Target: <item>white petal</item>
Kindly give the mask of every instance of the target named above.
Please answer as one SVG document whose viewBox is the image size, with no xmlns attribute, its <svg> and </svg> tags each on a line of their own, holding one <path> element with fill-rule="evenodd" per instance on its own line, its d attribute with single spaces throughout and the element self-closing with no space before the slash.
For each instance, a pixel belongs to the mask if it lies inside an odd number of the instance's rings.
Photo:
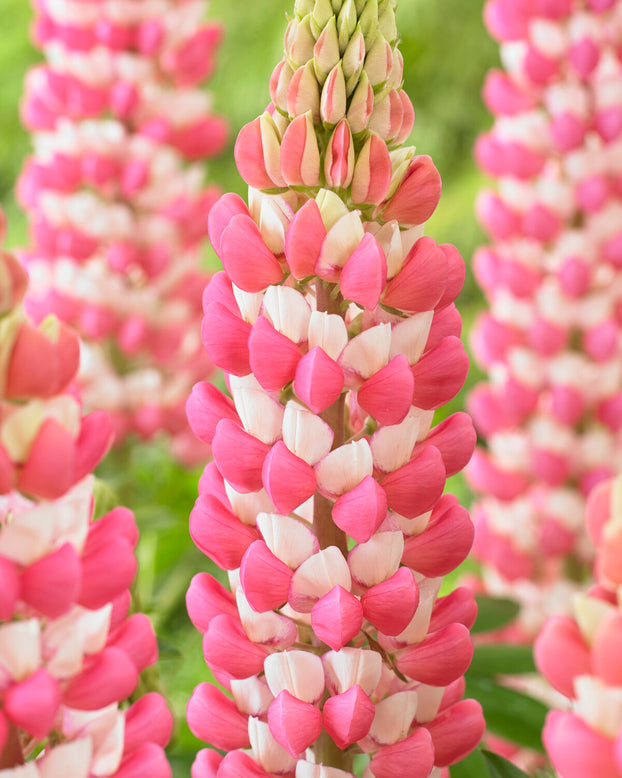
<svg viewBox="0 0 622 778">
<path fill-rule="evenodd" d="M 348 557 L 348 563 L 353 579 L 364 586 L 371 587 L 388 579 L 396 572 L 399 567 L 404 548 L 404 538 L 401 531 L 393 531 L 391 532 L 380 532 L 374 535 L 368 542 L 359 544 L 353 548 Z"/>
<path fill-rule="evenodd" d="M 275 329 L 297 344 L 307 340 L 311 310 L 309 305 L 301 293 L 289 287 L 281 286 L 270 286 L 266 291 L 263 302 L 263 313 L 269 317 Z"/>
<path fill-rule="evenodd" d="M 336 361 L 348 343 L 348 336 L 345 323 L 341 316 L 324 312 L 313 311 L 309 320 L 308 333 L 308 347 L 311 349 L 318 346 L 324 350 L 326 354 Z"/>
<path fill-rule="evenodd" d="M 289 401 L 285 409 L 282 426 L 283 440 L 289 450 L 312 466 L 329 453 L 335 436 L 329 425 L 320 418 L 294 401 Z"/>
<path fill-rule="evenodd" d="M 298 699 L 311 703 L 317 702 L 323 694 L 325 682 L 322 661 L 318 655 L 305 651 L 292 650 L 271 654 L 264 660 L 264 667 L 266 679 L 271 692 L 276 698 L 284 689 Z"/>
<path fill-rule="evenodd" d="M 366 439 L 362 439 L 342 446 L 332 451 L 315 465 L 315 472 L 319 490 L 327 496 L 336 497 L 352 489 L 357 485 L 367 476 L 373 474 L 373 461 L 371 449 Z"/>
<path fill-rule="evenodd" d="M 349 342 L 339 359 L 340 364 L 344 370 L 357 374 L 365 380 L 373 375 L 383 367 L 388 364 L 391 345 L 391 324 L 383 323 L 365 330 L 351 340 Z"/>
<path fill-rule="evenodd" d="M 276 557 L 289 567 L 295 570 L 307 559 L 319 551 L 319 544 L 313 532 L 305 525 L 294 518 L 274 513 L 261 512 L 257 516 L 257 525 L 268 548 Z"/>
</svg>

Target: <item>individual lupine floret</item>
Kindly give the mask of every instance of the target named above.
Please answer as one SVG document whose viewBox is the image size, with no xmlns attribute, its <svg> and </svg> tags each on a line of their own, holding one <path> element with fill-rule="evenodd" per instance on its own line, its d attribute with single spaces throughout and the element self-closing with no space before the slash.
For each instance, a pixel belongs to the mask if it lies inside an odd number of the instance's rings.
<svg viewBox="0 0 622 778">
<path fill-rule="evenodd" d="M 576 778 L 589 775 L 601 775 L 611 778 L 622 777 L 622 680 L 619 658 L 622 641 L 622 616 L 619 599 L 622 570 L 620 563 L 622 548 L 621 520 L 622 516 L 622 480 L 618 477 L 600 484 L 593 490 L 587 502 L 586 523 L 597 550 L 594 571 L 595 582 L 590 590 L 575 597 L 573 615 L 552 617 L 548 620 L 535 643 L 535 655 L 538 668 L 555 689 L 570 700 L 570 706 L 549 712 L 543 734 L 543 740 L 550 758 L 560 778 Z"/>
<path fill-rule="evenodd" d="M 139 533 L 129 510 L 119 507 L 94 521 L 93 477 L 89 475 L 112 441 L 113 426 L 101 410 L 82 418 L 80 403 L 70 391 L 79 363 L 79 341 L 73 331 L 49 318 L 38 329 L 25 318 L 19 305 L 27 286 L 26 275 L 12 255 L 2 252 L 0 256 L 0 331 L 1 337 L 0 414 L 0 775 L 9 778 L 60 778 L 64 775 L 127 778 L 139 769 L 159 778 L 171 777 L 163 749 L 170 735 L 172 718 L 161 695 L 145 695 L 124 711 L 118 705 L 135 690 L 140 672 L 157 660 L 157 645 L 150 622 L 144 614 L 128 615 L 130 586 L 136 571 L 134 548 Z M 38 753 L 37 759 L 24 763 L 25 758 Z"/>
<path fill-rule="evenodd" d="M 583 527 L 584 499 L 597 482 L 620 471 L 620 404 L 622 396 L 620 317 L 622 294 L 620 263 L 622 196 L 622 104 L 621 77 L 622 7 L 620 3 L 565 0 L 527 4 L 508 0 L 489 0 L 484 14 L 490 31 L 501 43 L 502 70 L 490 71 L 484 87 L 484 98 L 495 119 L 493 129 L 478 140 L 475 154 L 484 171 L 499 180 L 496 191 L 483 191 L 478 202 L 478 214 L 492 241 L 475 254 L 474 271 L 491 309 L 479 319 L 472 336 L 474 353 L 490 377 L 470 395 L 470 410 L 488 448 L 476 451 L 467 473 L 481 499 L 473 513 L 477 529 L 474 551 L 485 564 L 487 587 L 493 593 L 517 595 L 525 605 L 519 626 L 522 637 L 533 638 L 547 613 L 564 605 L 575 585 L 567 573 L 590 562 L 592 550 Z"/>
<path fill-rule="evenodd" d="M 392 1 L 299 2 L 285 36 L 285 56 L 270 79 L 272 102 L 262 116 L 242 129 L 234 149 L 238 168 L 249 185 L 249 205 L 233 193 L 222 197 L 209 214 L 209 237 L 224 266 L 204 292 L 203 340 L 211 360 L 225 371 L 230 397 L 207 383 L 196 384 L 188 403 L 189 420 L 198 437 L 211 445 L 215 460 L 205 467 L 189 529 L 197 546 L 229 575 L 229 589 L 203 572 L 194 577 L 186 598 L 191 619 L 203 635 L 204 660 L 231 697 L 209 684 L 199 684 L 188 705 L 188 721 L 195 735 L 228 754 L 200 751 L 193 767 L 193 778 L 280 775 L 302 778 L 351 778 L 353 753 L 369 754 L 365 777 L 437 776 L 475 747 L 484 727 L 478 703 L 461 699 L 472 648 L 469 632 L 476 610 L 472 594 L 463 589 L 438 599 L 442 577 L 464 560 L 473 539 L 472 521 L 454 497 L 442 494 L 447 476 L 461 470 L 473 451 L 475 435 L 468 416 L 459 412 L 433 427 L 434 412 L 460 389 L 469 364 L 459 340 L 461 321 L 453 302 L 463 284 L 464 266 L 456 250 L 423 236 L 423 223 L 437 206 L 441 180 L 430 159 L 400 146 L 412 128 L 414 111 L 401 87 L 402 70 Z"/>
<path fill-rule="evenodd" d="M 170 432 L 178 456 L 191 461 L 198 453 L 196 440 L 188 431 L 183 404 L 192 385 L 212 370 L 199 338 L 200 292 L 209 278 L 201 265 L 201 247 L 207 232 L 206 213 L 218 195 L 214 187 L 206 186 L 201 160 L 221 152 L 226 140 L 226 123 L 211 113 L 210 98 L 200 85 L 211 74 L 221 35 L 220 26 L 204 21 L 206 2 L 91 1 L 79 3 L 36 2 L 35 39 L 46 55 L 47 63 L 34 68 L 27 77 L 22 113 L 25 125 L 33 132 L 35 154 L 26 164 L 18 188 L 20 200 L 31 216 L 32 244 L 23 257 L 32 278 L 27 307 L 37 321 L 51 312 L 77 329 L 88 345 L 82 360 L 80 386 L 86 407 L 108 410 L 115 422 L 118 441 L 132 431 L 148 439 L 159 430 Z"/>
</svg>

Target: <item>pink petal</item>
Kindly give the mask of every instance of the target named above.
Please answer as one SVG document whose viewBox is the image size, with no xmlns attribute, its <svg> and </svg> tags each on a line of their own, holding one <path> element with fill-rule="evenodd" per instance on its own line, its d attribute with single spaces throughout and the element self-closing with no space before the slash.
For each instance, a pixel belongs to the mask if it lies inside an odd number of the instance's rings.
<svg viewBox="0 0 622 778">
<path fill-rule="evenodd" d="M 263 541 L 257 540 L 250 545 L 242 558 L 240 568 L 240 581 L 246 597 L 251 606 L 257 611 L 261 613 L 275 609 L 283 605 L 287 600 L 292 571 L 271 552 Z"/>
<path fill-rule="evenodd" d="M 548 754 L 556 771 L 566 778 L 586 778 L 586 776 L 599 776 L 599 778 L 618 778 L 619 773 L 613 752 L 613 741 L 593 730 L 573 713 L 554 710 L 548 714 L 543 731 L 543 740 Z"/>
<path fill-rule="evenodd" d="M 512 500 L 525 492 L 528 484 L 527 480 L 522 473 L 505 470 L 491 461 L 483 451 L 476 449 L 466 469 L 467 477 L 471 486 L 475 491 L 489 494 L 502 500 Z"/>
<path fill-rule="evenodd" d="M 403 224 L 414 225 L 423 223 L 432 215 L 440 199 L 441 185 L 440 176 L 430 157 L 426 155 L 420 155 L 413 158 L 404 177 L 382 213 L 382 217 L 385 222 L 394 219 Z"/>
<path fill-rule="evenodd" d="M 358 391 L 357 398 L 359 405 L 382 425 L 395 425 L 402 422 L 411 408 L 413 396 L 413 389 L 416 389 L 413 373 L 405 356 L 400 354 L 395 357 L 384 367 L 364 382 Z"/>
<path fill-rule="evenodd" d="M 324 160 L 324 173 L 327 185 L 332 188 L 346 188 L 350 185 L 354 171 L 354 165 L 355 159 L 353 138 L 347 121 L 343 118 L 335 128 L 328 142 Z"/>
<path fill-rule="evenodd" d="M 0 621 L 10 621 L 14 613 L 15 608 L 20 597 L 20 579 L 18 566 L 12 560 L 0 555 Z"/>
<path fill-rule="evenodd" d="M 127 655 L 122 650 L 110 647 L 88 659 L 82 672 L 72 678 L 65 688 L 63 695 L 63 703 L 68 706 L 79 710 L 94 711 L 116 702 L 120 702 L 129 696 L 136 687 L 138 676 L 135 665 Z"/>
<path fill-rule="evenodd" d="M 434 309 L 444 294 L 448 277 L 448 260 L 446 255 L 434 240 L 428 237 L 422 237 L 416 242 L 407 255 L 399 273 L 390 280 L 386 287 L 382 300 L 384 305 L 407 311 L 425 311 Z"/>
<path fill-rule="evenodd" d="M 108 637 L 108 645 L 121 649 L 133 662 L 139 673 L 156 662 L 158 657 L 158 649 L 155 634 L 151 623 L 146 615 L 141 613 L 136 613 L 131 616 L 115 631 Z"/>
<path fill-rule="evenodd" d="M 197 500 L 190 516 L 190 534 L 197 547 L 223 569 L 229 570 L 238 569 L 246 549 L 260 536 L 255 528 L 243 523 L 217 499 L 210 495 L 201 495 Z"/>
<path fill-rule="evenodd" d="M 237 608 L 233 595 L 213 577 L 206 573 L 198 573 L 192 579 L 186 594 L 186 605 L 189 616 L 195 627 L 203 634 L 214 616 L 224 613 L 235 618 L 237 614 Z"/>
<path fill-rule="evenodd" d="M 280 159 L 282 176 L 288 186 L 302 186 L 313 187 L 319 185 L 320 157 L 311 111 L 309 111 L 294 118 L 285 131 L 281 143 L 281 154 Z"/>
<path fill-rule="evenodd" d="M 480 741 L 484 733 L 485 723 L 481 705 L 474 700 L 469 699 L 460 701 L 439 715 L 434 721 L 426 726 L 431 735 L 434 748 L 434 765 L 443 767 L 457 763 L 473 751 Z"/>
<path fill-rule="evenodd" d="M 82 561 L 82 576 L 81 587 L 77 601 L 82 605 L 90 609 L 97 609 L 102 607 L 124 591 L 132 582 L 136 573 L 136 561 L 133 551 L 133 545 L 126 537 L 109 535 L 96 544 L 88 543 L 83 552 Z M 109 574 L 114 569 L 114 575 Z"/>
<path fill-rule="evenodd" d="M 465 280 L 466 270 L 464 261 L 455 246 L 451 244 L 441 244 L 439 247 L 444 253 L 447 259 L 448 265 L 448 274 L 446 286 L 443 294 L 436 307 L 441 309 L 452 303 L 457 297 L 462 289 Z"/>
<path fill-rule="evenodd" d="M 423 641 L 404 650 L 400 655 L 397 662 L 398 669 L 414 680 L 434 686 L 446 686 L 465 673 L 471 661 L 473 650 L 473 646 L 468 629 L 463 624 L 451 624 L 433 633 L 430 633 Z"/>
<path fill-rule="evenodd" d="M 351 187 L 351 201 L 356 204 L 363 203 L 378 204 L 385 198 L 391 182 L 391 161 L 386 143 L 376 133 L 371 133 L 361 151 L 357 155 Z"/>
<path fill-rule="evenodd" d="M 322 716 L 318 708 L 294 697 L 286 691 L 282 691 L 272 703 L 268 712 L 268 723 L 272 734 L 276 741 L 285 748 L 290 755 L 296 758 L 320 736 L 322 729 Z"/>
<path fill-rule="evenodd" d="M 250 743 L 248 732 L 248 717 L 239 711 L 234 701 L 226 696 L 211 683 L 200 683 L 194 690 L 188 702 L 186 713 L 189 728 L 195 736 L 216 748 L 226 751 L 248 747 Z"/>
<path fill-rule="evenodd" d="M 279 391 L 294 378 L 297 372 L 297 366 L 301 358 L 300 350 L 290 339 L 278 332 L 265 316 L 259 316 L 251 330 L 248 344 L 250 356 L 250 364 L 253 372 L 258 381 L 266 391 Z"/>
<path fill-rule="evenodd" d="M 152 778 L 172 778 L 171 768 L 163 748 L 154 743 L 150 742 L 142 745 L 134 752 L 124 759 L 121 765 L 115 774 L 115 778 L 141 778 L 145 775 L 149 775 Z"/>
<path fill-rule="evenodd" d="M 77 599 L 80 588 L 82 569 L 77 553 L 71 544 L 65 543 L 60 548 L 35 562 L 25 569 L 21 578 L 22 589 L 21 598 L 29 605 L 37 610 L 45 616 L 52 619 L 58 618 L 68 611 Z"/>
<path fill-rule="evenodd" d="M 160 694 L 151 692 L 142 696 L 125 711 L 124 740 L 124 755 L 131 753 L 137 749 L 142 743 L 149 742 L 165 747 L 170 739 L 173 727 L 173 717 L 167 706 L 166 702 Z"/>
<path fill-rule="evenodd" d="M 221 250 L 221 239 L 223 233 L 233 216 L 240 214 L 248 215 L 248 209 L 245 202 L 237 194 L 231 193 L 226 193 L 214 204 L 210 210 L 208 217 L 208 232 L 210 242 L 216 254 L 220 256 Z"/>
<path fill-rule="evenodd" d="M 266 157 L 279 157 L 279 143 L 275 132 L 270 132 L 264 118 L 262 127 L 263 117 L 259 117 L 243 126 L 238 135 L 234 149 L 234 155 L 237 169 L 248 185 L 258 189 L 270 189 L 283 184 L 282 180 L 278 183 L 274 181 L 266 166 Z"/>
<path fill-rule="evenodd" d="M 238 587 L 236 591 L 236 600 L 242 625 L 249 639 L 254 643 L 261 644 L 270 650 L 283 651 L 291 647 L 298 639 L 298 630 L 294 621 L 289 618 L 271 610 L 258 612 L 252 608 L 247 599 L 242 588 Z"/>
<path fill-rule="evenodd" d="M 363 618 L 363 611 L 360 600 L 338 584 L 315 603 L 311 611 L 311 621 L 313 630 L 317 637 L 336 651 L 340 650 L 358 634 L 362 626 Z"/>
<path fill-rule="evenodd" d="M 53 418 L 48 418 L 42 424 L 32 445 L 27 459 L 18 476 L 17 483 L 17 488 L 26 494 L 32 494 L 44 499 L 56 499 L 64 494 L 73 483 L 75 456 L 74 441 L 70 434 Z"/>
<path fill-rule="evenodd" d="M 331 546 L 322 550 L 310 557 L 299 566 L 291 580 L 289 596 L 289 603 L 293 609 L 303 614 L 311 612 L 313 606 L 321 597 L 329 592 L 334 586 L 339 585 L 349 591 L 351 587 L 351 577 L 347 562 L 337 547 Z"/>
<path fill-rule="evenodd" d="M 249 361 L 248 341 L 251 330 L 251 326 L 240 317 L 231 312 L 226 306 L 219 302 L 213 302 L 208 305 L 202 322 L 201 337 L 210 358 L 218 367 L 237 376 L 245 376 L 251 372 Z"/>
<path fill-rule="evenodd" d="M 431 445 L 438 449 L 444 462 L 447 477 L 454 475 L 463 469 L 471 459 L 476 443 L 476 435 L 470 415 L 459 412 L 448 417 L 442 422 L 431 430 L 423 441 L 415 447 L 413 454 L 417 455 L 420 449 L 427 445 Z"/>
<path fill-rule="evenodd" d="M 212 443 L 213 455 L 219 470 L 235 490 L 243 493 L 259 491 L 263 487 L 262 478 L 262 469 L 264 461 L 271 447 L 246 432 L 236 423 L 229 419 L 223 419 L 218 423 Z"/>
<path fill-rule="evenodd" d="M 222 233 L 221 244 L 221 259 L 225 270 L 235 285 L 247 292 L 261 292 L 269 285 L 283 281 L 283 272 L 277 259 L 264 242 L 259 229 L 251 217 L 244 214 L 239 214 L 232 217 L 229 223 Z"/>
<path fill-rule="evenodd" d="M 444 337 L 449 336 L 461 337 L 462 329 L 462 320 L 460 314 L 453 303 L 441 310 L 435 310 L 426 346 L 426 350 L 430 350 L 440 343 Z"/>
<path fill-rule="evenodd" d="M 339 285 L 343 296 L 365 308 L 372 310 L 377 306 L 386 283 L 387 269 L 386 258 L 382 249 L 372 233 L 365 233 L 362 241 L 350 256 L 344 266 L 339 279 Z"/>
<path fill-rule="evenodd" d="M 469 368 L 469 360 L 462 344 L 458 338 L 450 336 L 445 338 L 433 349 L 424 355 L 412 369 L 415 382 L 413 398 L 413 404 L 424 409 L 437 409 L 454 397 L 463 385 Z"/>
<path fill-rule="evenodd" d="M 322 713 L 324 728 L 338 747 L 343 750 L 367 735 L 375 715 L 375 706 L 359 685 L 355 685 L 342 694 L 331 697 L 325 702 Z"/>
<path fill-rule="evenodd" d="M 429 631 L 434 632 L 454 622 L 463 623 L 469 630 L 477 618 L 477 604 L 472 590 L 467 587 L 458 587 L 446 596 L 437 598 L 434 605 L 429 625 Z"/>
<path fill-rule="evenodd" d="M 467 556 L 473 543 L 474 527 L 467 510 L 458 504 L 444 502 L 442 497 L 435 507 L 426 529 L 420 534 L 409 538 L 406 542 L 402 562 L 426 577 L 434 577 L 446 575 L 457 567 Z"/>
<path fill-rule="evenodd" d="M 431 737 L 426 729 L 418 729 L 413 735 L 392 745 L 385 747 L 375 754 L 370 763 L 370 769 L 375 778 L 394 778 L 408 775 L 408 778 L 428 778 L 434 762 L 434 751 Z"/>
<path fill-rule="evenodd" d="M 112 444 L 114 436 L 114 429 L 112 421 L 108 414 L 103 411 L 95 411 L 83 417 L 80 432 L 75 444 L 74 482 L 78 481 L 90 474 L 103 458 Z"/>
<path fill-rule="evenodd" d="M 310 498 L 316 492 L 316 480 L 313 468 L 307 462 L 291 453 L 283 441 L 277 441 L 264 461 L 262 472 L 264 487 L 278 511 L 286 515 Z"/>
<path fill-rule="evenodd" d="M 386 518 L 387 510 L 387 500 L 385 492 L 372 476 L 365 476 L 361 482 L 352 489 L 337 498 L 332 509 L 332 517 L 335 524 L 354 539 L 358 543 L 363 543 L 369 540 Z"/>
<path fill-rule="evenodd" d="M 322 348 L 315 346 L 297 363 L 294 381 L 294 389 L 297 395 L 314 413 L 319 414 L 335 402 L 341 394 L 344 384 L 344 377 L 342 369 L 334 360 L 330 358 Z"/>
<path fill-rule="evenodd" d="M 554 688 L 569 698 L 574 698 L 574 678 L 580 675 L 590 675 L 592 671 L 592 664 L 590 648 L 586 643 L 576 622 L 568 617 L 558 615 L 548 619 L 536 640 L 534 646 L 534 658 L 539 671 Z"/>
<path fill-rule="evenodd" d="M 319 256 L 323 241 L 326 236 L 326 229 L 322 220 L 319 208 L 315 200 L 311 199 L 306 202 L 295 215 L 288 228 L 285 241 L 285 254 L 288 265 L 294 277 L 299 280 L 313 275 L 315 265 Z"/>
<path fill-rule="evenodd" d="M 252 716 L 249 720 L 249 733 L 253 755 L 258 760 L 262 767 L 272 774 L 292 774 L 296 766 L 296 760 L 289 755 L 282 746 L 278 744 L 272 735 L 268 723 Z"/>
<path fill-rule="evenodd" d="M 201 381 L 193 386 L 192 391 L 186 403 L 186 414 L 192 430 L 196 437 L 205 442 L 211 444 L 217 425 L 221 418 L 228 418 L 238 423 L 239 418 L 232 400 L 207 381 Z"/>
<path fill-rule="evenodd" d="M 364 617 L 383 634 L 393 636 L 400 634 L 408 625 L 412 619 L 418 606 L 419 600 L 419 591 L 411 571 L 405 567 L 400 567 L 392 577 L 368 589 L 361 597 Z M 399 608 L 394 607 L 399 602 Z"/>
<path fill-rule="evenodd" d="M 218 778 L 271 778 L 271 775 L 263 770 L 249 755 L 242 751 L 236 750 L 226 754 L 219 767 L 217 774 Z"/>
<path fill-rule="evenodd" d="M 270 652 L 262 646 L 254 643 L 249 640 L 240 624 L 229 616 L 222 614 L 212 619 L 203 639 L 203 653 L 206 662 L 211 669 L 222 670 L 234 678 L 245 678 L 262 672 L 265 658 Z"/>
<path fill-rule="evenodd" d="M 3 705 L 6 714 L 13 723 L 36 739 L 41 740 L 48 736 L 53 725 L 61 702 L 61 692 L 57 681 L 49 675 L 45 669 L 38 669 L 26 679 L 9 687 L 4 698 Z"/>
<path fill-rule="evenodd" d="M 313 61 L 309 60 L 306 64 L 299 67 L 294 73 L 287 89 L 287 113 L 293 118 L 311 109 L 314 124 L 320 120 L 320 92 L 313 66 Z"/>
<path fill-rule="evenodd" d="M 492 114 L 511 115 L 530 110 L 534 105 L 536 98 L 529 90 L 525 89 L 507 74 L 499 70 L 490 70 L 486 77 L 483 91 L 484 101 Z"/>
<path fill-rule="evenodd" d="M 427 446 L 417 458 L 411 460 L 405 465 L 389 474 L 382 480 L 381 485 L 386 493 L 389 508 L 407 518 L 413 518 L 420 515 L 433 507 L 443 491 L 446 477 L 444 464 L 440 452 L 432 446 Z"/>
<path fill-rule="evenodd" d="M 202 749 L 197 754 L 191 768 L 191 778 L 216 778 L 219 767 L 223 760 L 222 754 L 212 749 Z"/>
</svg>

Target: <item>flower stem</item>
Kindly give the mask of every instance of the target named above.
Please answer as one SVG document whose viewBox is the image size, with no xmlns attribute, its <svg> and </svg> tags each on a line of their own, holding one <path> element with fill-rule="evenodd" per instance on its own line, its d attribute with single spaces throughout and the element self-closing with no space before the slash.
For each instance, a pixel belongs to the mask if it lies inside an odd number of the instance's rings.
<svg viewBox="0 0 622 778">
<path fill-rule="evenodd" d="M 0 754 L 0 769 L 5 768 L 10 768 L 24 764 L 24 758 L 17 729 L 14 724 L 10 723 L 5 744 Z"/>
</svg>

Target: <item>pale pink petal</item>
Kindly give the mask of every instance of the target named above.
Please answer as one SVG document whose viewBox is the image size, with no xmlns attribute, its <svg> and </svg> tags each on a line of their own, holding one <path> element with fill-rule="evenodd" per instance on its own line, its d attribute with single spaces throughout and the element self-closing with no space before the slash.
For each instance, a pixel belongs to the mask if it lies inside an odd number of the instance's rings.
<svg viewBox="0 0 622 778">
<path fill-rule="evenodd" d="M 365 330 L 351 340 L 343 351 L 339 359 L 340 364 L 346 372 L 356 374 L 365 380 L 377 372 L 388 363 L 391 341 L 391 326 L 387 324 L 381 324 Z"/>
<path fill-rule="evenodd" d="M 322 550 L 310 557 L 300 565 L 294 574 L 290 584 L 289 603 L 294 609 L 303 613 L 310 612 L 315 602 L 337 585 L 343 586 L 348 592 L 351 588 L 351 578 L 348 564 L 337 547 L 331 546 Z"/>
<path fill-rule="evenodd" d="M 434 315 L 433 311 L 427 311 L 415 314 L 406 319 L 399 322 L 392 327 L 391 334 L 391 345 L 389 355 L 391 359 L 400 354 L 404 354 L 410 365 L 414 365 L 422 355 L 427 342 Z"/>
<path fill-rule="evenodd" d="M 314 268 L 314 273 L 324 280 L 332 282 L 338 281 L 341 270 L 351 255 L 363 239 L 365 233 L 362 224 L 359 211 L 348 211 L 330 228 L 322 244 L 320 252 Z"/>
<path fill-rule="evenodd" d="M 267 713 L 269 706 L 273 699 L 273 696 L 268 687 L 264 677 L 251 676 L 243 679 L 231 679 L 231 690 L 238 709 L 242 712 L 252 716 L 259 716 L 263 717 Z"/>
<path fill-rule="evenodd" d="M 371 476 L 373 471 L 372 453 L 367 440 L 363 439 L 342 446 L 332 451 L 316 464 L 315 471 L 319 491 L 326 496 L 333 499 L 357 486 L 366 476 Z"/>
<path fill-rule="evenodd" d="M 322 658 L 327 688 L 331 694 L 341 694 L 356 685 L 360 686 L 367 695 L 372 694 L 380 681 L 382 669 L 382 658 L 378 652 L 366 649 L 346 647 L 338 652 L 330 651 L 324 654 Z"/>
<path fill-rule="evenodd" d="M 418 704 L 418 695 L 416 691 L 411 690 L 396 693 L 387 697 L 376 704 L 376 713 L 369 732 L 369 738 L 379 745 L 384 746 L 393 744 L 406 738 L 416 716 Z"/>
<path fill-rule="evenodd" d="M 348 565 L 353 578 L 357 583 L 365 587 L 374 586 L 388 579 L 395 574 L 398 569 L 404 548 L 404 540 L 402 532 L 398 531 L 391 532 L 379 532 L 365 543 L 360 543 L 351 550 L 348 556 Z"/>
<path fill-rule="evenodd" d="M 286 286 L 270 286 L 263 297 L 263 314 L 269 318 L 276 330 L 298 344 L 306 340 L 311 313 L 311 308 L 301 293 Z"/>
<path fill-rule="evenodd" d="M 420 421 L 418 417 L 413 415 L 408 415 L 400 424 L 381 427 L 373 434 L 370 440 L 370 445 L 373 457 L 374 467 L 383 472 L 391 472 L 397 470 L 410 460 L 419 433 Z"/>
<path fill-rule="evenodd" d="M 274 555 L 292 569 L 296 569 L 307 559 L 320 550 L 317 539 L 311 530 L 305 524 L 298 520 L 287 516 L 282 516 L 277 514 L 259 513 L 257 517 L 257 525 L 267 546 Z"/>
<path fill-rule="evenodd" d="M 288 618 L 270 610 L 266 612 L 259 613 L 252 608 L 240 587 L 236 592 L 236 600 L 242 625 L 250 640 L 254 643 L 261 644 L 271 649 L 282 651 L 293 645 L 298 639 L 298 631 L 295 623 Z"/>
<path fill-rule="evenodd" d="M 255 717 L 250 717 L 248 724 L 249 737 L 254 756 L 266 772 L 279 774 L 290 773 L 295 769 L 296 761 L 273 737 L 268 724 Z"/>
<path fill-rule="evenodd" d="M 318 416 L 290 400 L 285 408 L 282 427 L 283 440 L 288 449 L 294 454 L 312 466 L 329 453 L 333 442 L 334 434 L 329 425 Z"/>
<path fill-rule="evenodd" d="M 329 314 L 325 312 L 313 311 L 309 322 L 308 335 L 308 345 L 310 350 L 315 347 L 318 346 L 330 356 L 333 360 L 338 360 L 343 350 L 348 342 L 348 335 L 344 320 L 338 314 Z"/>
</svg>

